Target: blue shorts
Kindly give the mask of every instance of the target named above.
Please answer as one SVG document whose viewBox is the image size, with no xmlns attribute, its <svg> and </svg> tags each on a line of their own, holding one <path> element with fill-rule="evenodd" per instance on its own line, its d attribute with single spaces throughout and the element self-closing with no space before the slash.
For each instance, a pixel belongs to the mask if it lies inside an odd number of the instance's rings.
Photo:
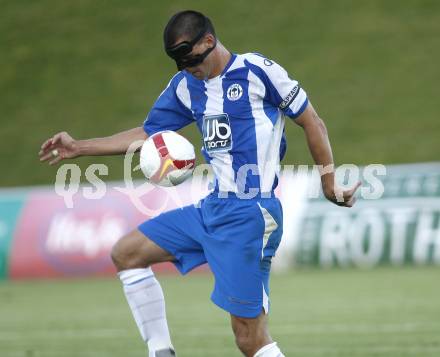
<svg viewBox="0 0 440 357">
<path fill-rule="evenodd" d="M 269 307 L 269 276 L 271 260 L 280 243 L 282 232 L 282 208 L 278 198 L 256 198 L 247 200 L 236 198 L 220 198 L 212 194 L 202 200 L 196 205 L 192 205 L 166 212 L 141 224 L 138 229 L 156 244 L 170 253 L 176 258 L 175 265 L 183 275 L 198 266 L 207 262 L 215 277 L 215 286 L 211 296 L 212 301 L 223 309 L 239 317 L 253 318 L 259 316 L 263 308 L 267 314 Z"/>
</svg>

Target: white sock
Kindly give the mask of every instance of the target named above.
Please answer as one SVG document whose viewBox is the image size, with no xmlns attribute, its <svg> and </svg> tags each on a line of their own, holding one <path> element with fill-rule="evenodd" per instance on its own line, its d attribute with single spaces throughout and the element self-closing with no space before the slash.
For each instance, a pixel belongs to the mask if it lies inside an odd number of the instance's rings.
<svg viewBox="0 0 440 357">
<path fill-rule="evenodd" d="M 169 348 L 174 349 L 172 346 L 166 317 L 164 295 L 161 287 L 158 281 L 157 281 L 151 268 L 144 268 L 140 269 L 131 269 L 122 271 L 117 274 L 122 282 L 125 295 L 143 340 L 147 344 L 149 352 L 149 357 L 155 357 L 155 351 Z"/>
<path fill-rule="evenodd" d="M 253 356 L 256 357 L 285 357 L 281 351 L 278 347 L 276 341 L 272 343 L 264 346 Z"/>
</svg>

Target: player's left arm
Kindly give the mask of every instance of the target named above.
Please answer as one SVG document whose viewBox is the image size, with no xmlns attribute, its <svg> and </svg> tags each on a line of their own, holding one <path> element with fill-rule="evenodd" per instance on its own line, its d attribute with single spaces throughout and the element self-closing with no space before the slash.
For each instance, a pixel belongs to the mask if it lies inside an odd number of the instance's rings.
<svg viewBox="0 0 440 357">
<path fill-rule="evenodd" d="M 348 190 L 343 190 L 338 187 L 335 182 L 333 154 L 328 136 L 327 129 L 323 120 L 318 115 L 309 101 L 306 108 L 294 121 L 303 128 L 311 154 L 316 164 L 321 166 L 321 182 L 323 191 L 326 198 L 332 202 L 340 206 L 351 207 L 354 205 L 356 199 L 354 195 L 356 191 L 360 186 L 362 182 L 359 182 L 352 188 Z"/>
</svg>

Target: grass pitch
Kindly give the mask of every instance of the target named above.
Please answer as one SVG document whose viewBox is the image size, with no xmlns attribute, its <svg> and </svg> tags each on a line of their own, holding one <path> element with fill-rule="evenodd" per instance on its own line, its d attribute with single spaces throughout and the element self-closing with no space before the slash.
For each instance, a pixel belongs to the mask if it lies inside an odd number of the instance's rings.
<svg viewBox="0 0 440 357">
<path fill-rule="evenodd" d="M 433 267 L 420 268 L 384 268 L 368 271 L 343 270 L 325 271 L 297 271 L 272 277 L 272 309 L 270 323 L 272 335 L 279 343 L 287 357 L 300 356 L 370 357 L 375 356 L 399 357 L 412 356 L 428 357 L 440 355 L 440 269 Z M 0 284 L 0 357 L 73 357 L 84 356 L 103 357 L 124 356 L 128 357 L 147 356 L 133 321 L 118 281 L 114 280 L 81 280 L 38 282 L 4 282 Z M 209 275 L 193 274 L 188 276 L 159 276 L 167 301 L 168 316 L 175 346 L 180 357 L 203 356 L 240 356 L 234 345 L 228 315 L 208 301 L 213 281 Z"/>
</svg>

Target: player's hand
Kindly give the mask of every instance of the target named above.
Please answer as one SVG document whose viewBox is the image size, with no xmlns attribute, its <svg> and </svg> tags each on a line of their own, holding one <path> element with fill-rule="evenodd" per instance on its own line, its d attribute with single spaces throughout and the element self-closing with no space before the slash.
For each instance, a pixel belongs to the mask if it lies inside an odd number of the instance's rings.
<svg viewBox="0 0 440 357">
<path fill-rule="evenodd" d="M 329 188 L 325 188 L 323 189 L 325 197 L 330 201 L 334 203 L 339 206 L 347 207 L 351 207 L 355 204 L 356 200 L 355 194 L 357 190 L 362 184 L 360 181 L 352 188 L 347 190 L 342 189 L 336 185 L 333 185 Z"/>
<path fill-rule="evenodd" d="M 53 165 L 59 162 L 64 159 L 70 159 L 79 156 L 79 152 L 78 147 L 76 140 L 71 137 L 67 132 L 61 132 L 56 134 L 52 137 L 47 140 L 43 143 L 39 152 L 39 157 L 41 162 L 49 162 L 49 165 Z"/>
</svg>

